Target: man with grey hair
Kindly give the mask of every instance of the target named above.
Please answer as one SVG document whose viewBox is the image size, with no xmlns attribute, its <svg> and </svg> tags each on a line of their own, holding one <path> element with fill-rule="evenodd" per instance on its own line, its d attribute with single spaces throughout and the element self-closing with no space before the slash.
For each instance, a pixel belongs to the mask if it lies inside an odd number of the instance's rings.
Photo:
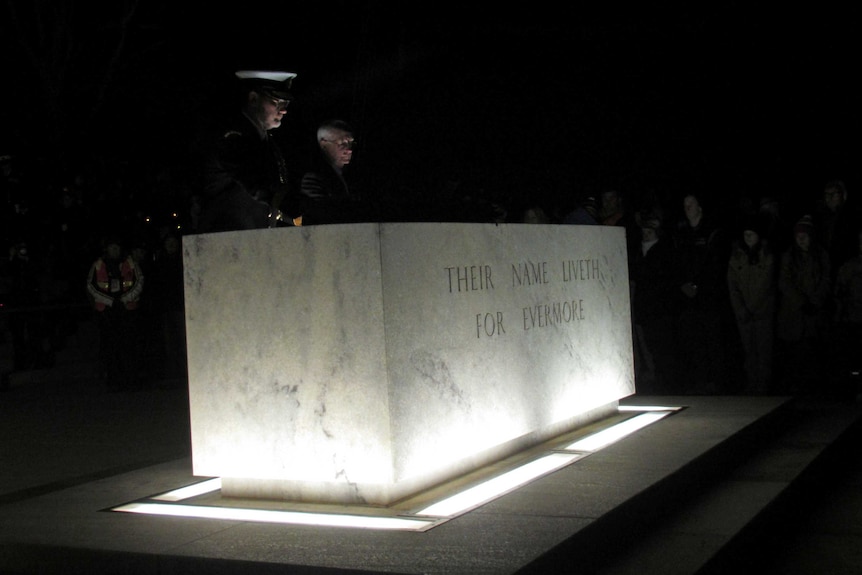
<svg viewBox="0 0 862 575">
<path fill-rule="evenodd" d="M 333 119 L 321 123 L 317 130 L 317 147 L 311 168 L 303 175 L 300 191 L 302 206 L 302 225 L 360 222 L 364 220 L 364 211 L 359 196 L 350 187 L 344 177 L 344 168 L 351 162 L 356 142 L 351 127 L 343 120 Z"/>
</svg>

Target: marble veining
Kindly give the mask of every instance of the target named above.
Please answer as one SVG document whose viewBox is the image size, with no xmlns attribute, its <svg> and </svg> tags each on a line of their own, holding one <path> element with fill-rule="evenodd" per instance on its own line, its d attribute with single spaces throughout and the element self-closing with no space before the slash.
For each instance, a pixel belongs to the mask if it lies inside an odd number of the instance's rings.
<svg viewBox="0 0 862 575">
<path fill-rule="evenodd" d="M 193 462 L 195 475 L 221 477 L 225 494 L 297 500 L 384 504 L 588 421 L 634 392 L 627 265 L 623 229 L 601 226 L 574 226 L 408 223 L 332 225 L 186 236 L 183 240 Z"/>
</svg>

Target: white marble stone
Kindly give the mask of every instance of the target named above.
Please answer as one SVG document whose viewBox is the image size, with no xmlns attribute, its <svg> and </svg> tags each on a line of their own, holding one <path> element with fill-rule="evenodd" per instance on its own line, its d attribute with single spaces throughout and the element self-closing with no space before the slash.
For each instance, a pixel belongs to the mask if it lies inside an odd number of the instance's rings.
<svg viewBox="0 0 862 575">
<path fill-rule="evenodd" d="M 186 236 L 183 240 L 193 462 L 195 475 L 221 477 L 225 495 L 331 502 L 386 504 L 603 416 L 615 408 L 618 400 L 634 393 L 629 294 L 624 229 L 604 226 L 579 226 L 412 223 L 333 225 Z"/>
</svg>

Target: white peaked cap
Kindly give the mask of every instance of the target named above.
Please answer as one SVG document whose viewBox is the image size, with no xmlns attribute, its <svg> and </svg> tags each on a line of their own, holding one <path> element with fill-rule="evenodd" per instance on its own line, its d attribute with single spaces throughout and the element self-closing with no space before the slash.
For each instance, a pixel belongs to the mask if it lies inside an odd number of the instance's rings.
<svg viewBox="0 0 862 575">
<path fill-rule="evenodd" d="M 237 77 L 244 80 L 248 79 L 255 80 L 253 79 L 263 80 L 281 83 L 295 78 L 297 74 L 292 72 L 276 71 L 241 70 L 236 72 Z"/>
</svg>

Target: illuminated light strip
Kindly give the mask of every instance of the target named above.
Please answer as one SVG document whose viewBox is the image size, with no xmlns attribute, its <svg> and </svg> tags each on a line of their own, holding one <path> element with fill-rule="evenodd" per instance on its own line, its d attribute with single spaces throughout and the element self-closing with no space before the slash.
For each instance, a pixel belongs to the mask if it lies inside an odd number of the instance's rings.
<svg viewBox="0 0 862 575">
<path fill-rule="evenodd" d="M 427 528 L 435 522 L 424 519 L 317 513 L 303 513 L 290 511 L 266 510 L 243 508 L 200 506 L 177 504 L 149 503 L 140 502 L 127 504 L 114 508 L 113 511 L 155 515 L 260 522 L 323 526 L 399 530 L 418 530 Z"/>
<path fill-rule="evenodd" d="M 566 465 L 585 455 L 584 453 L 556 453 L 544 457 L 510 471 L 429 506 L 417 512 L 416 515 L 427 515 L 448 517 L 478 506 L 509 491 L 519 487 L 539 477 Z M 659 420 L 673 412 L 677 408 L 642 406 L 630 409 L 619 408 L 620 411 L 645 411 L 641 414 L 571 444 L 563 449 L 567 451 L 590 452 L 598 450 L 633 433 L 638 430 Z"/>
<path fill-rule="evenodd" d="M 591 452 L 596 451 L 629 435 L 665 417 L 671 413 L 670 411 L 660 412 L 657 411 L 644 413 L 581 439 L 565 447 L 566 450 Z"/>
<path fill-rule="evenodd" d="M 417 512 L 416 515 L 425 515 L 447 517 L 457 514 L 482 504 L 490 500 L 527 483 L 538 477 L 564 466 L 581 457 L 583 454 L 567 453 L 554 453 L 533 461 L 473 487 L 438 502 Z"/>
<path fill-rule="evenodd" d="M 643 412 L 660 411 L 675 412 L 683 408 L 678 407 L 660 406 L 638 405 L 622 405 L 618 406 L 618 412 Z"/>
<path fill-rule="evenodd" d="M 645 406 L 618 406 L 619 412 L 644 412 L 639 415 L 577 441 L 557 452 L 547 455 L 424 508 L 413 515 L 432 516 L 438 519 L 412 519 L 404 517 L 389 517 L 251 509 L 244 508 L 137 502 L 115 507 L 113 511 L 156 515 L 323 526 L 418 531 L 432 527 L 439 521 L 474 508 L 560 468 L 627 436 L 681 409 L 677 407 Z M 179 501 L 221 489 L 221 478 L 215 478 L 148 498 L 159 501 Z"/>
<path fill-rule="evenodd" d="M 178 489 L 149 498 L 158 501 L 179 501 L 212 492 L 221 489 L 221 478 L 216 478 L 201 482 Z"/>
</svg>

